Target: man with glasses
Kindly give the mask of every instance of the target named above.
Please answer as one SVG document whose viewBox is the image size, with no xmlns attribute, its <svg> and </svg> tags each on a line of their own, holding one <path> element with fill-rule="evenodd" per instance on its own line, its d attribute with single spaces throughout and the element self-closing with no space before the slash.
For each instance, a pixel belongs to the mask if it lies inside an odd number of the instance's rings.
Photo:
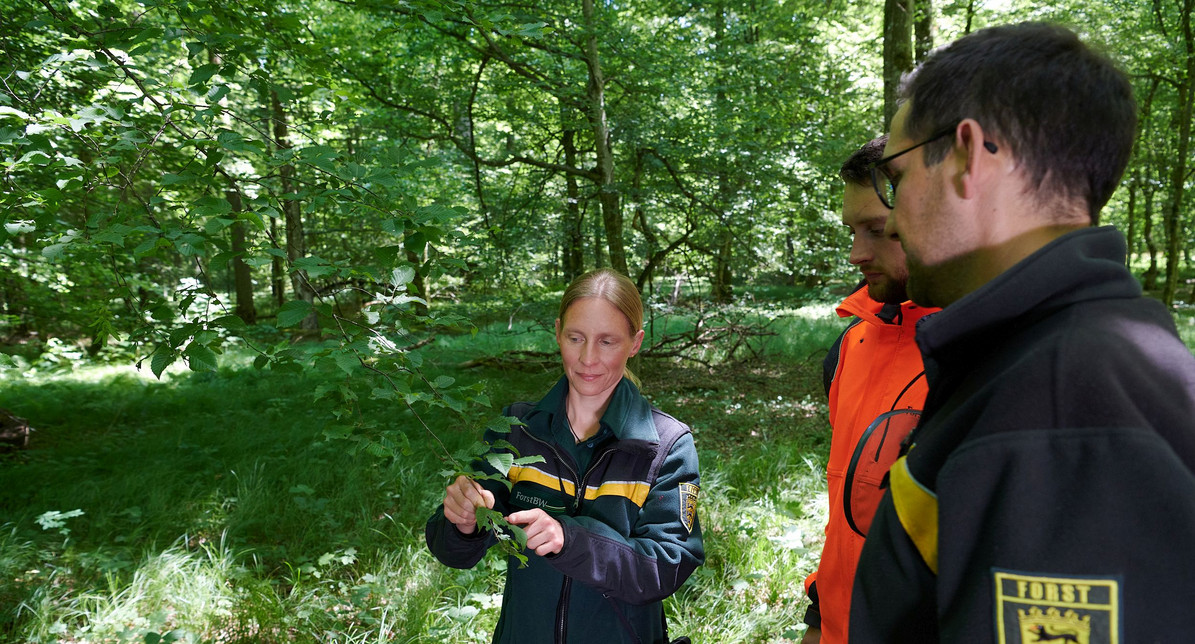
<svg viewBox="0 0 1195 644">
<path fill-rule="evenodd" d="M 829 502 L 826 536 L 818 569 L 804 582 L 812 604 L 804 615 L 808 628 L 802 644 L 845 644 L 848 640 L 849 607 L 857 562 L 875 505 L 881 495 L 882 472 L 874 477 L 853 458 L 859 451 L 861 439 L 878 416 L 899 410 L 911 413 L 901 420 L 914 420 L 927 394 L 920 353 L 914 339 L 916 323 L 933 310 L 911 303 L 906 295 L 907 269 L 899 241 L 884 233 L 889 211 L 875 193 L 869 171 L 882 156 L 887 137 L 880 137 L 867 143 L 848 158 L 838 173 L 845 183 L 841 218 L 852 237 L 848 261 L 862 273 L 863 283 L 835 310 L 839 316 L 854 318 L 830 350 L 824 362 L 824 382 L 828 396 L 832 441 L 826 472 Z M 889 437 L 898 444 L 903 435 Z"/>
<path fill-rule="evenodd" d="M 873 520 L 859 563 L 851 610 L 851 642 L 1186 642 L 1195 639 L 1195 360 L 1180 340 L 1166 308 L 1146 297 L 1125 264 L 1125 240 L 1113 227 L 1095 227 L 1127 164 L 1134 140 L 1136 107 L 1127 78 L 1113 63 L 1060 26 L 1026 23 L 977 31 L 932 54 L 904 83 L 903 102 L 891 124 L 886 154 L 872 174 L 878 195 L 891 209 L 887 231 L 899 239 L 907 255 L 909 295 L 920 305 L 945 307 L 917 328 L 930 390 L 910 450 L 889 470 L 889 489 Z"/>
</svg>

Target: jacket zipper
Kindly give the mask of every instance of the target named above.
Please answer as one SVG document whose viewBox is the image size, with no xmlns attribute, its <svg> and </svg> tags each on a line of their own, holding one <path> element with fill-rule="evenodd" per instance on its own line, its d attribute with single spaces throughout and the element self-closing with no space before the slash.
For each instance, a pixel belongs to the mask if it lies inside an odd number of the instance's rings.
<svg viewBox="0 0 1195 644">
<path fill-rule="evenodd" d="M 572 579 L 566 576 L 563 583 L 560 597 L 557 608 L 556 623 L 556 636 L 555 640 L 556 644 L 565 644 L 567 629 L 567 608 L 571 592 Z"/>
<path fill-rule="evenodd" d="M 527 432 L 526 436 L 548 447 L 556 457 L 561 466 L 573 475 L 575 483 L 575 492 L 572 513 L 578 512 L 584 496 L 588 474 L 604 459 L 615 451 L 614 447 L 608 448 L 592 460 L 583 476 L 578 476 L 576 471 L 568 464 L 554 445 Z M 556 644 L 564 644 L 567 631 L 567 608 L 571 594 L 572 578 L 565 576 L 562 587 L 556 613 L 556 627 L 555 638 Z"/>
</svg>

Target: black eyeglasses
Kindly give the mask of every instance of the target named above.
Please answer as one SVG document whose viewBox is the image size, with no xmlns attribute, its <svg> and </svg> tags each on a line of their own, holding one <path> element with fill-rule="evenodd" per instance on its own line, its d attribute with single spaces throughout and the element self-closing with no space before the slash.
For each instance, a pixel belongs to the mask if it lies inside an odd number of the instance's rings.
<svg viewBox="0 0 1195 644">
<path fill-rule="evenodd" d="M 881 159 L 869 165 L 869 171 L 874 190 L 884 206 L 891 210 L 894 206 L 896 195 L 896 186 L 886 168 L 886 164 L 894 159 L 946 136 L 954 133 L 958 125 L 957 123 L 949 127 L 942 129 L 919 143 Z M 985 149 L 994 154 L 998 149 L 995 143 L 986 140 L 983 145 Z M 883 174 L 883 180 L 879 177 Z"/>
</svg>

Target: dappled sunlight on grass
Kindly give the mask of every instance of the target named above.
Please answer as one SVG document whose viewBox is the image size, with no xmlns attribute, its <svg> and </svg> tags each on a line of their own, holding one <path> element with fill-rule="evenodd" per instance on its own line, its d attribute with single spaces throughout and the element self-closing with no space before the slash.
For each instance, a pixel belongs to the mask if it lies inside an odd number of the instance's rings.
<svg viewBox="0 0 1195 644">
<path fill-rule="evenodd" d="M 446 466 L 429 434 L 405 406 L 361 398 L 352 414 L 402 431 L 411 447 L 393 460 L 376 458 L 322 434 L 340 413 L 332 401 L 314 396 L 327 376 L 259 371 L 245 367 L 253 355 L 229 351 L 215 373 L 169 372 L 162 382 L 130 367 L 76 368 L 73 372 L 8 380 L 0 401 L 36 426 L 31 449 L 4 457 L 0 483 L 0 640 L 31 642 L 143 642 L 147 635 L 174 632 L 182 641 L 232 643 L 267 642 L 487 642 L 499 615 L 505 562 L 492 554 L 471 571 L 450 570 L 434 560 L 423 545 L 422 524 L 443 495 Z M 829 442 L 821 391 L 819 345 L 836 335 L 836 326 L 814 321 L 785 341 L 783 354 L 709 369 L 672 360 L 644 359 L 637 366 L 649 399 L 693 428 L 702 464 L 701 518 L 709 559 L 675 597 L 665 601 L 673 636 L 688 635 L 699 642 L 786 642 L 799 640 L 804 602 L 802 580 L 816 562 L 824 519 L 824 464 Z M 463 370 L 455 365 L 476 354 L 526 347 L 552 350 L 551 334 L 537 329 L 495 338 L 506 323 L 494 320 L 479 336 L 445 335 L 424 350 L 429 364 L 461 382 L 486 381 L 492 408 L 471 410 L 469 418 L 430 413 L 422 418 L 452 452 L 478 438 L 480 423 L 510 401 L 539 399 L 559 375 L 559 367 L 526 372 L 497 363 Z"/>
</svg>

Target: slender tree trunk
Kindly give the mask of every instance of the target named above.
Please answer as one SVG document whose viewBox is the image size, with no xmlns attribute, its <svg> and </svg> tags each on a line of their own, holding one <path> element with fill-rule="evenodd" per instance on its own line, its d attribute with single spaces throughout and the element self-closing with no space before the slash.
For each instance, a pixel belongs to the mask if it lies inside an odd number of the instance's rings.
<svg viewBox="0 0 1195 644">
<path fill-rule="evenodd" d="M 932 0 L 909 0 L 915 2 L 914 21 L 915 45 L 914 44 L 915 62 L 919 63 L 925 59 L 933 48 L 933 30 L 934 20 Z"/>
<path fill-rule="evenodd" d="M 910 11 L 913 0 L 885 0 L 884 18 L 883 68 L 884 90 L 884 123 L 889 124 L 897 109 L 897 101 L 902 75 L 912 69 L 913 58 L 912 37 L 912 16 Z"/>
<path fill-rule="evenodd" d="M 305 238 L 300 204 L 297 199 L 286 197 L 281 201 L 286 223 L 287 259 L 291 269 L 291 286 L 296 297 L 309 303 L 314 303 L 315 294 L 305 271 L 294 268 L 295 262 L 306 256 Z M 286 150 L 291 148 L 288 138 L 287 116 L 278 97 L 277 93 L 272 91 L 271 97 L 274 131 L 274 137 L 279 150 Z M 295 169 L 293 164 L 287 163 L 280 168 L 281 191 L 285 195 L 293 195 L 296 191 Z M 318 322 L 314 311 L 303 320 L 301 327 L 304 331 L 313 331 L 318 329 Z"/>
<path fill-rule="evenodd" d="M 585 60 L 589 74 L 587 92 L 589 106 L 588 115 L 594 136 L 594 143 L 597 161 L 598 199 L 601 207 L 611 268 L 628 275 L 625 250 L 622 236 L 623 220 L 620 208 L 620 196 L 614 181 L 614 164 L 605 106 L 604 81 L 597 44 L 597 24 L 593 0 L 582 0 L 583 16 L 587 33 L 586 39 Z"/>
<path fill-rule="evenodd" d="M 273 299 L 277 307 L 281 307 L 286 302 L 285 275 L 285 264 L 282 258 L 272 254 L 271 269 L 271 291 Z M 270 233 L 271 239 L 278 240 L 277 220 L 271 217 L 270 222 Z"/>
<path fill-rule="evenodd" d="M 602 236 L 603 228 L 602 223 L 595 216 L 592 230 L 593 239 L 592 250 L 593 248 L 594 264 L 595 268 L 602 268 L 606 267 L 606 259 L 603 250 Z"/>
<path fill-rule="evenodd" d="M 632 177 L 632 200 L 634 204 L 632 223 L 632 228 L 636 230 L 643 235 L 646 249 L 647 262 L 636 280 L 636 283 L 642 293 L 645 284 L 650 282 L 652 273 L 657 261 L 657 252 L 659 248 L 658 238 L 647 222 L 646 211 L 643 204 L 642 184 L 644 153 L 641 149 L 636 154 Z"/>
<path fill-rule="evenodd" d="M 1137 169 L 1128 183 L 1129 195 L 1127 210 L 1127 219 L 1128 223 L 1126 235 L 1126 240 L 1127 250 L 1125 260 L 1126 267 L 1131 267 L 1133 257 L 1137 248 L 1137 200 L 1140 189 L 1140 173 Z"/>
<path fill-rule="evenodd" d="M 784 266 L 788 269 L 788 273 L 786 281 L 787 285 L 791 286 L 795 285 L 797 272 L 794 236 L 792 231 L 795 230 L 795 222 L 790 215 L 785 221 Z"/>
<path fill-rule="evenodd" d="M 1167 239 L 1166 276 L 1162 299 L 1165 304 L 1172 305 L 1175 299 L 1181 260 L 1180 251 L 1182 242 L 1180 222 L 1182 218 L 1184 191 L 1191 132 L 1192 104 L 1193 100 L 1192 91 L 1195 87 L 1195 35 L 1192 31 L 1191 10 L 1195 0 L 1183 0 L 1181 27 L 1185 57 L 1185 64 L 1179 90 L 1179 103 L 1175 112 L 1177 121 L 1174 125 L 1178 138 L 1170 179 L 1170 195 L 1164 218 Z"/>
<path fill-rule="evenodd" d="M 1143 226 L 1142 236 L 1149 256 L 1149 266 L 1143 276 L 1143 288 L 1148 291 L 1153 291 L 1157 289 L 1157 280 L 1159 272 L 1158 257 L 1158 249 L 1155 239 L 1153 225 L 1154 196 L 1155 190 L 1151 187 L 1147 187 L 1144 191 L 1143 199 L 1145 203 L 1142 220 Z"/>
<path fill-rule="evenodd" d="M 244 261 L 247 250 L 245 227 L 243 222 L 238 220 L 230 227 L 231 241 L 231 249 L 234 255 L 232 262 L 236 297 L 235 314 L 247 324 L 252 325 L 256 323 L 256 311 L 251 268 Z M 243 202 L 240 192 L 231 184 L 226 191 L 226 198 L 231 205 L 234 213 L 241 213 L 243 209 Z"/>
<path fill-rule="evenodd" d="M 711 297 L 717 302 L 729 302 L 733 296 L 731 263 L 733 258 L 733 234 L 727 220 L 723 220 L 718 227 L 718 239 L 711 279 Z M 715 21 L 715 45 L 721 58 L 727 54 L 726 17 L 725 3 L 720 2 L 716 8 Z M 718 203 L 727 213 L 733 196 L 724 160 L 718 162 Z M 724 89 L 726 82 L 719 82 L 714 98 L 715 114 L 723 115 L 730 112 L 729 102 Z"/>
<path fill-rule="evenodd" d="M 563 234 L 562 254 L 564 278 L 564 282 L 570 282 L 584 271 L 584 247 L 583 218 L 580 206 L 580 191 L 575 174 L 566 172 L 564 176 L 566 187 L 565 215 L 562 222 Z M 577 151 L 575 141 L 576 131 L 569 126 L 568 108 L 562 104 L 560 108 L 563 131 L 562 144 L 566 165 L 571 168 L 577 167 Z"/>
</svg>

